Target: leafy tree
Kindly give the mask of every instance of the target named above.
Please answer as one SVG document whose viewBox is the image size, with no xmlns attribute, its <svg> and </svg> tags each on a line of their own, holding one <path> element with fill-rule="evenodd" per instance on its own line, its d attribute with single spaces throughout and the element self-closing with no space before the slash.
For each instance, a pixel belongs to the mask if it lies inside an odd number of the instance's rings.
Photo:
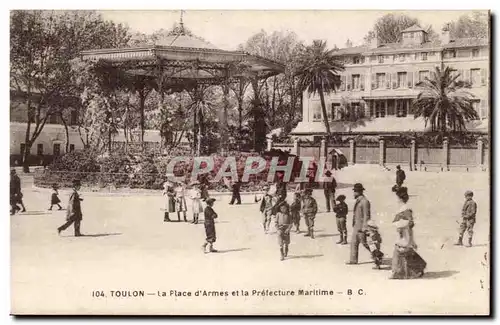
<svg viewBox="0 0 500 325">
<path fill-rule="evenodd" d="M 319 94 L 323 115 L 323 119 L 328 136 L 331 136 L 331 134 L 324 95 L 336 91 L 336 88 L 340 86 L 341 82 L 339 72 L 344 70 L 343 64 L 338 61 L 334 58 L 333 50 L 327 49 L 325 41 L 318 40 L 314 40 L 312 44 L 306 48 L 304 53 L 301 57 L 299 67 L 296 74 L 299 76 L 299 88 L 303 91 L 308 91 L 309 95 L 314 94 Z"/>
<path fill-rule="evenodd" d="M 476 11 L 471 14 L 465 14 L 459 17 L 456 21 L 450 22 L 446 25 L 449 29 L 451 38 L 489 38 L 489 17 L 488 13 Z"/>
<path fill-rule="evenodd" d="M 91 11 L 31 11 L 18 10 L 10 12 L 10 87 L 18 93 L 24 94 L 27 116 L 26 120 L 27 124 L 25 140 L 26 149 L 23 155 L 23 168 L 25 172 L 29 172 L 27 157 L 33 144 L 41 133 L 49 117 L 60 112 L 66 106 L 59 103 L 60 100 L 70 95 L 72 90 L 70 61 L 76 57 L 83 50 L 94 48 L 108 48 L 128 43 L 128 29 L 119 24 L 104 21 L 101 16 Z"/>
<path fill-rule="evenodd" d="M 419 82 L 416 86 L 422 89 L 413 104 L 414 118 L 423 117 L 426 125 L 430 123 L 432 131 L 438 131 L 443 136 L 447 134 L 450 129 L 454 131 L 461 131 L 466 129 L 466 122 L 472 120 L 477 119 L 478 115 L 473 106 L 473 96 L 465 89 L 471 86 L 463 81 L 458 80 L 460 74 L 454 75 L 450 67 L 445 67 L 443 70 L 436 66 L 436 70 L 432 72 L 431 77 Z"/>
</svg>

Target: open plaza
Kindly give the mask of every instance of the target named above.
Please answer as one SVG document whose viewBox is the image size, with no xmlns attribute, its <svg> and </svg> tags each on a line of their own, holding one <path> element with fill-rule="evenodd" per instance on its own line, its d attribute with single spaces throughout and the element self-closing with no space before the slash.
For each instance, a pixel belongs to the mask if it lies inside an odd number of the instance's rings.
<svg viewBox="0 0 500 325">
<path fill-rule="evenodd" d="M 203 225 L 180 222 L 163 223 L 163 202 L 160 191 L 139 195 L 120 193 L 81 193 L 83 214 L 82 229 L 83 237 L 75 238 L 70 229 L 58 236 L 56 229 L 65 219 L 65 211 L 47 211 L 50 194 L 48 190 L 31 187 L 30 176 L 22 176 L 27 212 L 11 216 L 12 290 L 13 313 L 57 313 L 134 314 L 146 311 L 150 314 L 386 314 L 485 314 L 489 312 L 489 275 L 490 211 L 488 174 L 481 172 L 417 172 L 407 172 L 407 181 L 415 222 L 415 235 L 419 253 L 427 262 L 426 272 L 422 278 L 413 280 L 389 280 L 390 270 L 374 270 L 370 254 L 361 247 L 359 265 L 346 265 L 349 255 L 349 246 L 335 244 L 339 237 L 333 213 L 326 213 L 323 190 L 315 190 L 313 196 L 318 200 L 319 210 L 316 220 L 317 237 L 313 239 L 292 232 L 289 257 L 281 263 L 275 231 L 264 234 L 258 203 L 254 203 L 254 194 L 242 195 L 242 205 L 229 205 L 230 195 L 211 193 L 216 199 L 214 210 L 218 213 L 216 246 L 218 253 L 204 254 L 201 247 L 205 237 Z M 335 173 L 338 184 L 337 193 L 346 195 L 350 211 L 353 205 L 352 185 L 357 182 L 363 183 L 372 207 L 372 217 L 379 225 L 383 239 L 382 248 L 386 261 L 391 258 L 397 231 L 391 224 L 398 207 L 396 196 L 391 191 L 395 173 L 368 165 L 356 165 Z M 452 246 L 456 240 L 464 190 L 473 190 L 478 209 L 473 248 Z M 264 291 L 293 291 L 294 295 L 252 294 Z M 171 291 L 190 292 L 192 296 L 172 294 Z M 349 210 L 348 223 L 349 242 L 352 218 Z M 60 196 L 65 203 L 69 192 L 62 191 Z M 144 291 L 144 296 L 133 294 Z"/>
</svg>

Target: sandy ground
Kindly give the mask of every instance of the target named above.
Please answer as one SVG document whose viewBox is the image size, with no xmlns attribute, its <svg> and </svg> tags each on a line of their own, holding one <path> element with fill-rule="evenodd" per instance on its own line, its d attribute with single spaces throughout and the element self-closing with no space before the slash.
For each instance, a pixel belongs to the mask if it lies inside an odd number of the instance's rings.
<svg viewBox="0 0 500 325">
<path fill-rule="evenodd" d="M 204 254 L 201 247 L 204 241 L 204 224 L 164 223 L 161 209 L 164 205 L 162 196 L 105 196 L 84 192 L 82 232 L 88 236 L 78 238 L 72 237 L 72 227 L 58 237 L 56 228 L 65 221 L 65 211 L 47 211 L 50 193 L 32 188 L 29 182 L 25 182 L 25 201 L 29 212 L 11 217 L 11 271 L 12 313 L 19 314 L 413 314 L 487 314 L 489 309 L 489 182 L 487 173 L 441 173 L 407 172 L 407 182 L 416 219 L 415 232 L 420 254 L 428 263 L 426 276 L 417 280 L 389 280 L 390 270 L 373 270 L 368 252 L 360 247 L 360 265 L 346 266 L 350 247 L 334 244 L 338 239 L 334 215 L 326 213 L 322 191 L 314 192 L 321 210 L 316 219 L 317 238 L 313 240 L 293 232 L 289 258 L 281 263 L 276 234 L 264 234 L 257 204 L 253 203 L 254 196 L 243 196 L 243 205 L 228 206 L 229 196 L 220 196 L 214 205 L 218 215 L 216 247 L 220 253 Z M 382 171 L 376 166 L 354 166 L 343 170 L 335 175 L 342 188 L 336 194 L 346 194 L 350 210 L 353 206 L 352 183 L 363 182 L 372 205 L 372 217 L 378 222 L 384 241 L 381 249 L 390 259 L 396 235 L 390 222 L 398 208 L 397 201 L 390 189 L 394 180 L 394 172 Z M 473 248 L 454 247 L 464 192 L 467 188 L 473 190 L 479 207 Z M 294 296 L 257 296 L 255 291 L 267 290 L 294 291 Z M 298 295 L 299 290 L 332 290 L 333 295 Z M 111 291 L 144 292 L 144 297 L 118 297 Z M 216 296 L 203 296 L 203 290 L 224 292 Z M 171 290 L 176 290 L 189 296 L 171 296 Z M 92 297 L 102 292 L 105 297 Z M 68 196 L 61 195 L 65 204 Z"/>
</svg>

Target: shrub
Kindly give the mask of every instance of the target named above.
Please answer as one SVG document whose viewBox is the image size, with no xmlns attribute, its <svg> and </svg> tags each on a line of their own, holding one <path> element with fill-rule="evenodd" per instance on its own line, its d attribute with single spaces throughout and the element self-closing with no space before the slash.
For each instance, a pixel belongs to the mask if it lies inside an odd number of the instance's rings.
<svg viewBox="0 0 500 325">
<path fill-rule="evenodd" d="M 54 161 L 49 166 L 49 170 L 54 171 L 68 171 L 85 173 L 100 172 L 100 167 L 97 161 L 97 155 L 91 151 L 85 150 L 83 151 L 76 151 L 67 153 L 54 159 Z"/>
</svg>

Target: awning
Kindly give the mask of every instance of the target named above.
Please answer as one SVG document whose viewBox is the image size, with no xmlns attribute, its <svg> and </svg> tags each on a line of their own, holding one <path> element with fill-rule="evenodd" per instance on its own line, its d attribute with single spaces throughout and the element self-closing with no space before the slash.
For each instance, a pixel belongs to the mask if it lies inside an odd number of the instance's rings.
<svg viewBox="0 0 500 325">
<path fill-rule="evenodd" d="M 344 155 L 342 151 L 339 149 L 334 148 L 328 153 L 331 154 L 337 153 L 339 155 Z"/>
<path fill-rule="evenodd" d="M 415 95 L 391 95 L 389 96 L 363 96 L 362 98 L 365 100 L 375 100 L 392 99 L 414 99 L 418 97 Z"/>
</svg>

